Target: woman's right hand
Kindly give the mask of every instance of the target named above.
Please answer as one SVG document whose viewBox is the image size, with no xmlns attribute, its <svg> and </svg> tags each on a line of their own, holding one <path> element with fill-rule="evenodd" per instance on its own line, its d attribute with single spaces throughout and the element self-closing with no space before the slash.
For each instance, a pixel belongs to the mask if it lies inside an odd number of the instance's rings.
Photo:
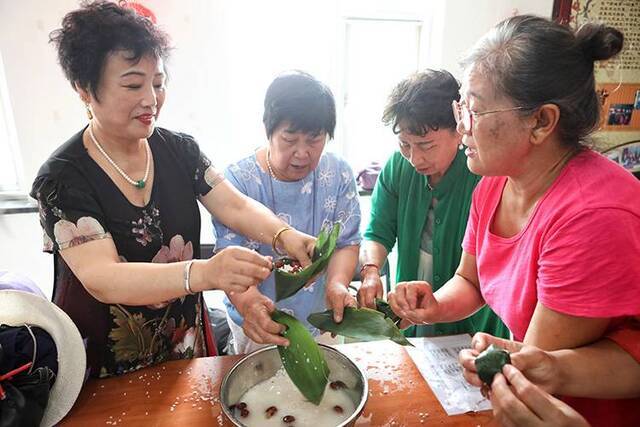
<svg viewBox="0 0 640 427">
<path fill-rule="evenodd" d="M 413 281 L 409 282 L 402 282 L 397 285 L 394 292 L 391 292 L 388 297 L 388 301 L 394 313 L 395 313 L 403 319 L 400 325 L 401 328 L 405 328 L 412 324 L 424 324 L 435 323 L 437 320 L 438 302 L 434 297 L 432 289 L 429 283 L 422 281 Z"/>
<path fill-rule="evenodd" d="M 304 268 L 310 265 L 315 246 L 316 238 L 301 232 L 293 228 L 291 228 L 280 234 L 278 241 L 282 244 L 282 246 L 286 254 L 292 258 L 297 260 L 302 266 Z"/>
<path fill-rule="evenodd" d="M 242 293 L 252 286 L 256 286 L 267 278 L 271 272 L 271 259 L 261 255 L 256 252 L 246 248 L 237 246 L 231 246 L 222 250 L 204 262 L 203 268 L 199 270 L 204 284 L 203 289 L 194 289 L 194 291 L 217 289 L 221 290 L 227 293 Z"/>
<path fill-rule="evenodd" d="M 283 346 L 289 346 L 289 341 L 280 335 L 285 330 L 284 326 L 276 322 L 271 319 L 271 314 L 276 308 L 274 303 L 270 299 L 263 295 L 256 292 L 257 296 L 253 297 L 237 308 L 244 320 L 242 327 L 245 335 L 253 341 L 259 344 L 273 344 Z"/>
</svg>

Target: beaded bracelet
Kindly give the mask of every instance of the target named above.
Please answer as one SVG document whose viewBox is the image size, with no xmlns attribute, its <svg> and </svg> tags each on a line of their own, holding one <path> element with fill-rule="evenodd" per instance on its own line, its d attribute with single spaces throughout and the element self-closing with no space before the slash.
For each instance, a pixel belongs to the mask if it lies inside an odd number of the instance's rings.
<svg viewBox="0 0 640 427">
<path fill-rule="evenodd" d="M 360 269 L 360 277 L 362 278 L 365 268 L 370 267 L 374 267 L 379 273 L 379 268 L 376 264 L 372 263 L 366 263 L 362 265 Z"/>
</svg>

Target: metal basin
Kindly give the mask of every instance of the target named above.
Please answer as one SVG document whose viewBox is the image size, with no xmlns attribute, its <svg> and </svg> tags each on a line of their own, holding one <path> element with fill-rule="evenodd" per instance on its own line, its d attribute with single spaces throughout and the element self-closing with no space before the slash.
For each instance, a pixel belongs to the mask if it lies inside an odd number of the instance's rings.
<svg viewBox="0 0 640 427">
<path fill-rule="evenodd" d="M 236 426 L 244 426 L 235 416 L 229 408 L 231 404 L 237 403 L 247 390 L 255 385 L 272 377 L 282 366 L 281 360 L 276 346 L 270 346 L 251 353 L 236 363 L 225 376 L 221 384 L 220 395 L 220 401 L 224 415 Z M 339 379 L 347 385 L 347 393 L 352 400 L 356 409 L 345 421 L 336 427 L 352 426 L 361 413 L 368 397 L 368 386 L 365 374 L 355 363 L 344 354 L 333 348 L 319 343 L 319 345 L 324 354 L 333 379 Z"/>
</svg>

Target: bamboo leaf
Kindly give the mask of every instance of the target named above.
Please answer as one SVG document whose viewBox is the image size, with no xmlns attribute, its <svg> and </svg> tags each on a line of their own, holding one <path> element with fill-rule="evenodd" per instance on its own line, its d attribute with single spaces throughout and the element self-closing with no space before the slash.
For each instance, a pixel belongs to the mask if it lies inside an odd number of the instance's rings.
<svg viewBox="0 0 640 427">
<path fill-rule="evenodd" d="M 319 259 L 320 256 L 323 249 L 326 249 L 327 245 L 329 242 L 329 232 L 327 228 L 323 228 L 320 233 L 317 237 L 313 255 L 312 256 L 312 263 Z"/>
<path fill-rule="evenodd" d="M 343 319 L 340 323 L 335 323 L 333 315 L 333 310 L 327 310 L 323 312 L 310 314 L 307 319 L 309 323 L 321 330 L 356 339 L 363 341 L 374 341 L 378 340 L 389 339 L 401 345 L 412 345 L 400 331 L 391 318 L 385 317 L 384 313 L 366 308 L 359 308 L 345 307 Z"/>
<path fill-rule="evenodd" d="M 290 297 L 296 293 L 314 278 L 325 270 L 335 249 L 340 231 L 340 223 L 335 223 L 330 233 L 324 228 L 317 238 L 311 265 L 308 266 L 298 273 L 290 273 L 276 268 L 274 272 L 275 276 L 276 302 Z"/>
<path fill-rule="evenodd" d="M 279 310 L 275 310 L 271 316 L 273 320 L 286 326 L 283 336 L 288 339 L 290 343 L 289 347 L 277 346 L 284 367 L 291 380 L 305 397 L 317 406 L 322 399 L 328 381 L 329 371 L 323 352 L 316 342 L 311 334 L 302 323 L 295 318 Z"/>
</svg>

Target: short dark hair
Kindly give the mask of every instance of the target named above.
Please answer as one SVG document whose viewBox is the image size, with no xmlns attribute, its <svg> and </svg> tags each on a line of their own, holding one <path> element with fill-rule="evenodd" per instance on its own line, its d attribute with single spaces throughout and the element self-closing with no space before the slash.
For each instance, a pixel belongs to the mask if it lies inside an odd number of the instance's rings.
<svg viewBox="0 0 640 427">
<path fill-rule="evenodd" d="M 94 2 L 83 2 L 80 9 L 67 13 L 63 19 L 61 28 L 54 30 L 50 35 L 50 42 L 54 43 L 57 49 L 59 62 L 67 78 L 73 87 L 78 86 L 91 92 L 97 100 L 96 92 L 107 55 L 118 50 L 130 51 L 132 55 L 129 60 L 136 64 L 143 56 L 152 55 L 157 58 L 168 59 L 169 40 L 167 35 L 148 19 L 138 14 L 132 9 L 107 1 L 96 1 Z"/>
<path fill-rule="evenodd" d="M 306 72 L 294 70 L 279 75 L 270 85 L 265 95 L 263 121 L 267 137 L 271 138 L 274 131 L 280 124 L 286 121 L 291 123 L 291 131 L 317 134 L 324 131 L 333 139 L 336 122 L 336 110 L 334 97 L 329 87 Z"/>
<path fill-rule="evenodd" d="M 479 40 L 461 63 L 464 68 L 474 67 L 490 80 L 497 93 L 511 99 L 517 106 L 528 107 L 521 112 L 526 114 L 547 103 L 556 104 L 561 111 L 558 126 L 560 138 L 565 145 L 578 147 L 598 125 L 600 114 L 600 103 L 595 90 L 594 61 L 608 59 L 619 53 L 623 45 L 623 34 L 614 28 L 599 24 L 587 23 L 576 31 L 547 19 L 530 15 L 522 15 L 505 19 Z"/>
<path fill-rule="evenodd" d="M 412 134 L 422 136 L 430 130 L 449 129 L 456 129 L 456 123 L 452 109 L 452 101 L 460 99 L 460 84 L 448 71 L 428 69 L 422 72 L 414 74 L 397 84 L 389 97 L 383 115 L 382 120 L 385 125 L 392 125 L 393 132 L 398 134 L 401 130 L 405 130 Z"/>
</svg>

